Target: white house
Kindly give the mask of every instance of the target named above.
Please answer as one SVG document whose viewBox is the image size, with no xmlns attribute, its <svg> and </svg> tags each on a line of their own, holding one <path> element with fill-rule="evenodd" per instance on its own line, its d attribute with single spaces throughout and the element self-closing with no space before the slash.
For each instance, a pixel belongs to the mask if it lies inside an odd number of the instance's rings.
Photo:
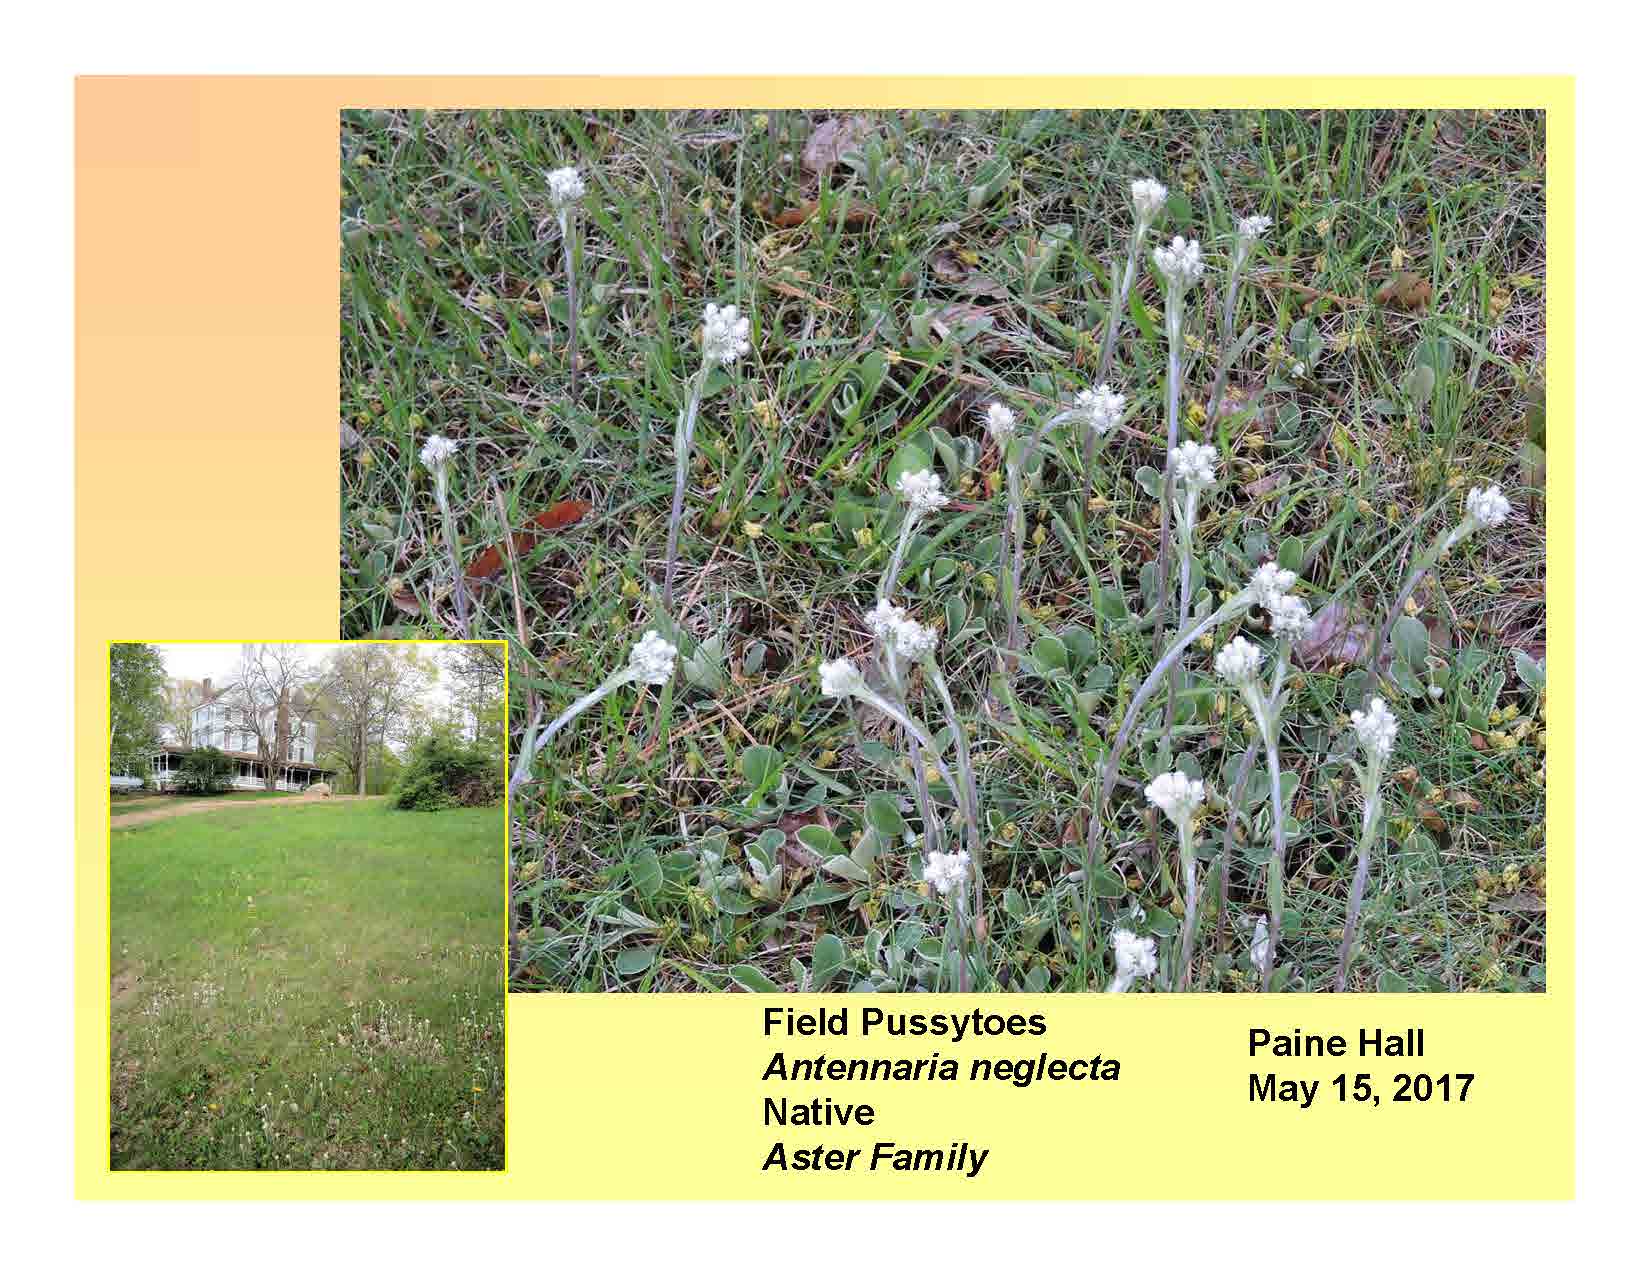
<svg viewBox="0 0 1650 1275">
<path fill-rule="evenodd" d="M 232 786 L 241 789 L 266 789 L 265 764 L 259 752 L 258 736 L 270 737 L 277 731 L 277 709 L 265 708 L 256 727 L 238 709 L 221 701 L 214 693 L 210 678 L 202 684 L 203 701 L 191 714 L 191 736 L 187 746 L 165 742 L 151 756 L 151 772 L 157 788 L 175 788 L 184 759 L 193 748 L 214 747 L 238 763 Z M 298 705 L 289 710 L 287 735 L 277 767 L 276 790 L 299 792 L 318 782 L 330 782 L 336 770 L 315 764 L 317 729 L 314 722 L 305 720 Z"/>
</svg>

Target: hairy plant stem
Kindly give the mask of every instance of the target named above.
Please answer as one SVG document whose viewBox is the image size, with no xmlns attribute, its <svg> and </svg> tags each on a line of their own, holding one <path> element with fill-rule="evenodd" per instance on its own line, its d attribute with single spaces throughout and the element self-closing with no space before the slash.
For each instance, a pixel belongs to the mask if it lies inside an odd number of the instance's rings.
<svg viewBox="0 0 1650 1275">
<path fill-rule="evenodd" d="M 1178 990 L 1185 991 L 1189 985 L 1193 948 L 1196 936 L 1198 907 L 1196 857 L 1192 842 L 1191 820 L 1187 819 L 1183 824 L 1177 824 L 1180 854 L 1185 884 L 1184 913 L 1181 942 L 1181 963 L 1177 982 Z"/>
<path fill-rule="evenodd" d="M 674 570 L 677 556 L 680 527 L 683 515 L 687 474 L 694 430 L 710 368 L 709 361 L 703 363 L 689 385 L 689 397 L 678 419 L 675 437 L 675 481 L 668 533 L 662 597 L 664 610 L 668 615 L 672 606 Z"/>
<path fill-rule="evenodd" d="M 558 732 L 582 713 L 602 700 L 607 696 L 635 679 L 635 671 L 628 665 L 616 671 L 594 689 L 570 705 L 539 734 L 536 739 L 525 745 L 509 785 L 512 792 L 526 778 L 535 755 L 548 746 Z"/>
<path fill-rule="evenodd" d="M 1246 795 L 1248 781 L 1259 746 L 1259 738 L 1251 740 L 1243 755 L 1232 787 L 1222 849 L 1219 894 L 1216 921 L 1216 942 L 1222 952 L 1227 949 L 1226 916 L 1229 897 L 1230 873 L 1236 827 Z"/>
<path fill-rule="evenodd" d="M 1130 238 L 1130 245 L 1122 281 L 1111 297 L 1106 335 L 1098 368 L 1097 380 L 1103 384 L 1107 381 L 1121 327 L 1122 310 L 1128 296 L 1132 292 L 1147 226 L 1137 222 Z M 1092 494 L 1092 478 L 1094 462 L 1099 440 L 1091 430 L 1085 442 L 1083 454 L 1084 488 L 1082 505 L 1085 509 Z"/>
<path fill-rule="evenodd" d="M 1282 929 L 1282 892 L 1286 863 L 1286 836 L 1281 787 L 1281 769 L 1279 747 L 1283 683 L 1290 656 L 1290 643 L 1281 644 L 1275 663 L 1272 692 L 1259 718 L 1268 764 L 1273 832 L 1273 855 L 1268 867 L 1267 889 L 1269 924 L 1267 940 L 1260 973 L 1260 987 L 1263 992 L 1269 989 Z"/>
<path fill-rule="evenodd" d="M 1168 369 L 1165 388 L 1166 406 L 1166 446 L 1160 498 L 1159 548 L 1156 565 L 1158 594 L 1153 634 L 1153 654 L 1161 650 L 1165 616 L 1169 605 L 1168 570 L 1171 508 L 1174 500 L 1175 477 L 1169 457 L 1178 444 L 1181 361 L 1183 344 L 1184 292 L 1183 286 L 1170 282 L 1166 305 L 1166 322 L 1168 330 Z"/>
<path fill-rule="evenodd" d="M 1186 493 L 1184 510 L 1177 506 L 1176 511 L 1179 569 L 1177 632 L 1185 627 L 1189 619 L 1191 603 L 1190 591 L 1193 539 L 1196 521 L 1197 488 L 1191 486 Z M 1180 671 L 1178 665 L 1171 666 L 1168 679 L 1165 714 L 1165 734 L 1171 741 L 1174 730 Z"/>
<path fill-rule="evenodd" d="M 907 509 L 893 553 L 879 583 L 878 598 L 891 598 L 893 590 L 897 582 L 898 572 L 908 548 L 920 515 L 916 506 L 912 505 Z"/>
<path fill-rule="evenodd" d="M 907 731 L 933 757 L 935 766 L 960 807 L 966 805 L 966 798 L 961 787 L 945 762 L 932 736 L 901 707 L 866 686 L 853 693 L 877 709 Z"/>
<path fill-rule="evenodd" d="M 579 389 L 579 310 L 574 248 L 570 229 L 575 222 L 568 209 L 564 208 L 557 212 L 563 248 L 564 264 L 567 281 L 568 328 L 569 397 L 576 402 Z"/>
<path fill-rule="evenodd" d="M 1023 564 L 1024 521 L 1021 477 L 1018 463 L 1009 457 L 1005 447 L 1005 468 L 1007 472 L 1007 501 L 1005 523 L 1000 545 L 1000 590 L 1007 617 L 1006 650 L 1015 652 L 1019 644 L 1019 600 L 1020 580 Z"/>
<path fill-rule="evenodd" d="M 1365 795 L 1362 826 L 1358 848 L 1357 866 L 1348 902 L 1348 909 L 1338 956 L 1334 987 L 1335 992 L 1345 992 L 1351 952 L 1361 909 L 1362 898 L 1368 879 L 1370 858 L 1380 823 L 1382 804 L 1379 792 L 1379 765 L 1371 758 L 1364 777 Z"/>
<path fill-rule="evenodd" d="M 436 494 L 442 517 L 444 535 L 448 551 L 452 578 L 452 593 L 462 633 L 465 638 L 470 637 L 470 623 L 460 544 L 457 533 L 456 524 L 450 505 L 445 469 L 439 469 L 436 476 Z"/>
<path fill-rule="evenodd" d="M 1376 673 L 1395 624 L 1407 601 L 1423 578 L 1449 549 L 1472 534 L 1474 527 L 1469 521 L 1464 521 L 1455 527 L 1440 533 L 1422 556 L 1398 593 L 1366 658 L 1366 669 L 1372 674 Z"/>
<path fill-rule="evenodd" d="M 944 714 L 954 740 L 958 769 L 965 794 L 961 803 L 973 866 L 976 923 L 985 916 L 983 894 L 983 848 L 979 823 L 978 791 L 967 739 L 947 685 L 935 659 L 931 655 L 925 658 L 924 666 L 930 682 L 940 697 Z"/>
</svg>

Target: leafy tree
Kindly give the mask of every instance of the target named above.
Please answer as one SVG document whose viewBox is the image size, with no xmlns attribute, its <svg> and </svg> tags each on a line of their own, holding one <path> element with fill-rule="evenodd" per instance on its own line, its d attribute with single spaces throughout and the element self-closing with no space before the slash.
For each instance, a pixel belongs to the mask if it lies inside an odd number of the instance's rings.
<svg viewBox="0 0 1650 1275">
<path fill-rule="evenodd" d="M 367 795 L 371 774 L 384 768 L 374 764 L 392 741 L 399 742 L 412 734 L 420 712 L 420 698 L 436 674 L 432 663 L 419 657 L 416 647 L 374 644 L 340 647 L 333 655 L 313 700 L 313 711 L 327 729 L 326 747 L 334 754 L 346 759 L 358 795 Z"/>
<path fill-rule="evenodd" d="M 214 746 L 193 749 L 184 757 L 177 782 L 179 788 L 185 792 L 199 794 L 219 793 L 231 789 L 239 764 Z"/>
<path fill-rule="evenodd" d="M 164 691 L 166 672 L 159 650 L 148 644 L 116 643 L 110 648 L 110 759 L 112 765 L 135 765 L 149 754 L 157 744 L 165 710 Z"/>
<path fill-rule="evenodd" d="M 465 643 L 456 645 L 444 652 L 443 666 L 456 685 L 454 699 L 462 711 L 469 739 L 478 743 L 502 741 L 504 725 L 504 646 L 496 643 Z"/>
<path fill-rule="evenodd" d="M 394 790 L 394 804 L 401 809 L 436 810 L 459 806 L 478 806 L 494 804 L 502 797 L 503 781 L 498 753 L 472 742 L 465 742 L 446 732 L 436 731 L 420 740 L 411 751 Z"/>
</svg>

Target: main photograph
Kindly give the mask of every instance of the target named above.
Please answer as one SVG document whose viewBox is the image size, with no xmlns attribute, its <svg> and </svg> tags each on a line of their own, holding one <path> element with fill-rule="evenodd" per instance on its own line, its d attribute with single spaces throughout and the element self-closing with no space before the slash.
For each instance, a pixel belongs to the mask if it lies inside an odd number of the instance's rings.
<svg viewBox="0 0 1650 1275">
<path fill-rule="evenodd" d="M 1545 119 L 1540 111 L 374 111 L 341 117 L 341 628 L 345 637 L 506 639 L 510 644 L 510 986 L 514 991 L 1539 992 L 1545 990 Z"/>
</svg>

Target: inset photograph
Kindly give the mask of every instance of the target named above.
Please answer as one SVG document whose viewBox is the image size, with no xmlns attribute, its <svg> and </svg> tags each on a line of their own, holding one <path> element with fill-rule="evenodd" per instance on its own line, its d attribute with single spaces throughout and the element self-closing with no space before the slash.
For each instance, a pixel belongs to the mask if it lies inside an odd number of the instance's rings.
<svg viewBox="0 0 1650 1275">
<path fill-rule="evenodd" d="M 497 642 L 112 643 L 109 650 L 110 1166 L 117 1170 L 502 1170 L 504 1162 L 505 815 L 506 646 Z"/>
</svg>

